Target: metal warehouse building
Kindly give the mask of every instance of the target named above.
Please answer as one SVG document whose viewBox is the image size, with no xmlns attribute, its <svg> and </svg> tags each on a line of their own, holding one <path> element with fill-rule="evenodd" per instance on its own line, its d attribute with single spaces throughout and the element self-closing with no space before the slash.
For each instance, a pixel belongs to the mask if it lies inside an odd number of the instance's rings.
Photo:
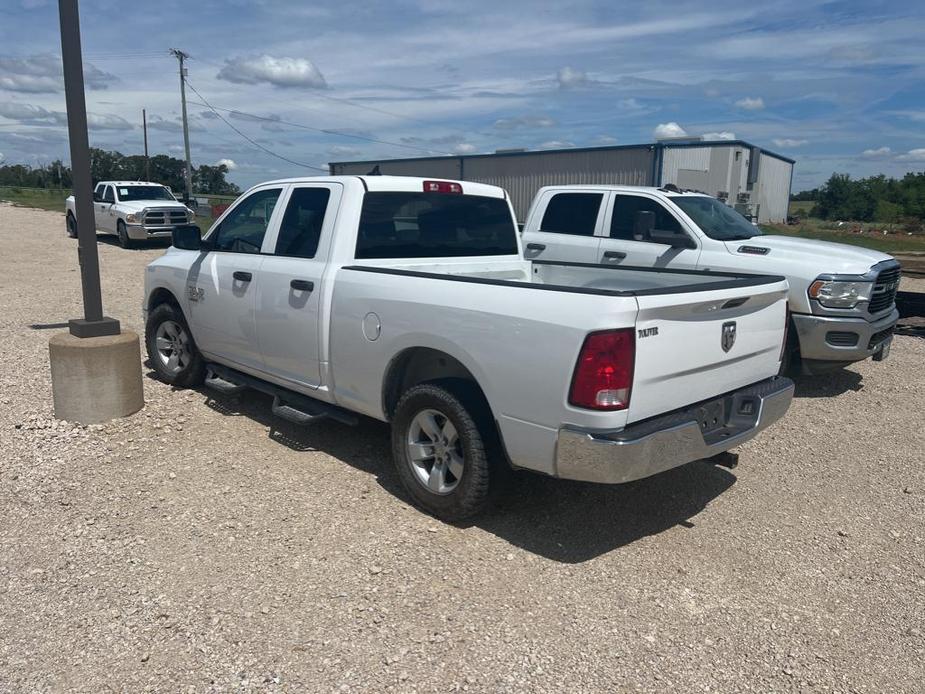
<svg viewBox="0 0 925 694">
<path fill-rule="evenodd" d="M 519 222 L 524 221 L 531 201 L 539 188 L 548 185 L 577 184 L 613 184 L 659 186 L 670 183 L 716 196 L 746 215 L 754 216 L 761 222 L 783 222 L 787 217 L 794 161 L 741 140 L 702 141 L 687 138 L 649 144 L 537 151 L 501 150 L 493 154 L 468 155 L 330 163 L 330 174 L 368 174 L 377 168 L 382 175 L 402 175 L 467 180 L 500 186 L 509 192 Z"/>
</svg>

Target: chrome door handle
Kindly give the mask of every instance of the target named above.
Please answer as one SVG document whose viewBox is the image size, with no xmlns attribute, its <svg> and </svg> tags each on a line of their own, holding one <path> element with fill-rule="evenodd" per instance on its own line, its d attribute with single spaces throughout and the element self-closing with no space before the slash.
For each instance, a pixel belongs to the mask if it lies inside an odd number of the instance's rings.
<svg viewBox="0 0 925 694">
<path fill-rule="evenodd" d="M 314 282 L 308 280 L 298 279 L 292 279 L 290 283 L 290 287 L 295 290 L 302 291 L 306 291 L 311 292 L 314 288 Z"/>
<path fill-rule="evenodd" d="M 626 258 L 626 253 L 617 251 L 605 251 L 603 255 L 603 259 L 622 259 Z"/>
<path fill-rule="evenodd" d="M 233 274 L 233 279 L 237 281 L 246 282 L 250 282 L 252 279 L 252 273 L 243 271 L 234 271 Z"/>
</svg>

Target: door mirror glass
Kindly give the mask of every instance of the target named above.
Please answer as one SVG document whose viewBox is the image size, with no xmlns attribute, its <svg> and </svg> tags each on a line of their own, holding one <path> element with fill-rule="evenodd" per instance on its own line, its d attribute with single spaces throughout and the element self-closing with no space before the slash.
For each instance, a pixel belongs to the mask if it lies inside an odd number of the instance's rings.
<svg viewBox="0 0 925 694">
<path fill-rule="evenodd" d="M 636 212 L 634 217 L 633 232 L 633 239 L 639 241 L 648 241 L 653 240 L 651 237 L 655 224 L 655 213 L 651 211 L 642 210 Z"/>
<path fill-rule="evenodd" d="M 204 247 L 201 238 L 201 229 L 196 225 L 189 224 L 185 225 L 179 225 L 174 228 L 172 232 L 172 245 L 176 248 L 186 250 L 200 250 Z"/>
</svg>

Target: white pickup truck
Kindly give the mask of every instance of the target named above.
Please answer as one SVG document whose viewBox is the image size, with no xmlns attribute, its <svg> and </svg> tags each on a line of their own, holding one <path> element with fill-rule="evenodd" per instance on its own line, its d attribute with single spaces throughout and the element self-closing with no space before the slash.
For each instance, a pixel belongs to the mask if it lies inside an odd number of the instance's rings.
<svg viewBox="0 0 925 694">
<path fill-rule="evenodd" d="M 117 235 L 122 248 L 130 248 L 134 242 L 160 238 L 170 238 L 173 230 L 178 225 L 186 225 L 194 219 L 194 211 L 175 198 L 165 186 L 156 183 L 137 181 L 102 181 L 96 185 L 93 192 L 94 214 L 97 232 Z M 66 226 L 68 235 L 74 238 L 77 234 L 75 201 L 73 195 L 66 198 Z"/>
<path fill-rule="evenodd" d="M 453 521 L 480 511 L 497 479 L 513 466 L 558 477 L 608 483 L 626 482 L 720 453 L 752 437 L 784 414 L 792 398 L 793 382 L 777 376 L 785 334 L 786 281 L 782 277 L 577 266 L 524 261 L 512 208 L 503 189 L 475 183 L 386 176 L 335 176 L 274 181 L 253 187 L 219 218 L 202 240 L 195 225 L 176 229 L 173 247 L 146 268 L 144 304 L 147 348 L 153 368 L 167 383 L 187 387 L 203 383 L 229 393 L 248 386 L 274 395 L 273 412 L 298 423 L 326 417 L 352 423 L 358 414 L 392 423 L 392 452 L 400 478 L 415 503 L 438 517 Z"/>
<path fill-rule="evenodd" d="M 780 274 L 789 280 L 790 331 L 784 363 L 807 373 L 819 373 L 871 357 L 878 361 L 887 357 L 898 316 L 894 301 L 900 278 L 900 263 L 885 254 L 849 245 L 783 236 L 765 235 L 732 208 L 705 194 L 681 191 L 674 187 L 650 187 L 567 185 L 541 188 L 533 201 L 522 234 L 527 259 L 653 268 Z"/>
</svg>

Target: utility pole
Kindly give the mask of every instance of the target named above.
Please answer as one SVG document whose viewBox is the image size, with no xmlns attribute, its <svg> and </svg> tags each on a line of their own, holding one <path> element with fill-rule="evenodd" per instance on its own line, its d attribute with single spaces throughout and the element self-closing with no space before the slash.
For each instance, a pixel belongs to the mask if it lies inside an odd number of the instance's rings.
<svg viewBox="0 0 925 694">
<path fill-rule="evenodd" d="M 101 295 L 98 252 L 96 236 L 86 110 L 78 9 L 77 0 L 59 0 L 59 13 L 64 81 L 78 240 L 78 258 L 80 267 L 84 314 L 84 319 L 70 319 L 69 324 L 70 334 L 79 338 L 121 334 L 119 321 L 104 316 Z"/>
<path fill-rule="evenodd" d="M 147 128 L 146 123 L 146 110 L 143 108 L 143 122 L 144 144 L 145 168 L 145 181 L 150 181 L 149 153 L 148 149 Z"/>
<path fill-rule="evenodd" d="M 192 199 L 192 189 L 191 180 L 192 174 L 190 152 L 188 123 L 185 91 L 186 71 L 183 62 L 191 56 L 181 50 L 172 48 L 170 52 L 178 59 L 179 65 L 181 96 L 182 115 L 184 139 L 186 162 L 185 178 L 186 188 L 186 200 L 188 204 Z"/>
</svg>

